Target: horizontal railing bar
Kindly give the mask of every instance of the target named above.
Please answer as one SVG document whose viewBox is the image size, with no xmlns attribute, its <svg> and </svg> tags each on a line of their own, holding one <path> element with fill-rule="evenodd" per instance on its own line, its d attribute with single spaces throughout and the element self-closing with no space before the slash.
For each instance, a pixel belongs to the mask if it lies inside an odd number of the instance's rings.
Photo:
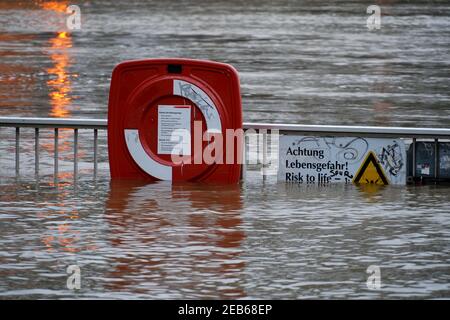
<svg viewBox="0 0 450 320">
<path fill-rule="evenodd" d="M 346 135 L 361 135 L 384 136 L 411 138 L 450 138 L 450 129 L 444 128 L 423 128 L 401 127 L 381 127 L 369 126 L 325 125 L 282 124 L 270 123 L 251 123 L 245 122 L 243 126 L 245 130 L 251 129 L 258 130 L 278 130 L 282 134 L 289 134 L 298 133 L 323 135 L 327 134 Z M 57 118 L 33 118 L 11 117 L 0 117 L 0 127 L 22 127 L 45 128 L 66 128 L 89 129 L 107 129 L 107 119 L 91 119 Z"/>
<path fill-rule="evenodd" d="M 387 135 L 399 137 L 410 137 L 439 138 L 450 138 L 450 129 L 442 128 L 422 128 L 400 127 L 377 127 L 371 126 L 321 125 L 284 124 L 256 123 L 244 123 L 244 129 L 246 130 L 250 129 L 259 130 L 279 130 L 280 134 L 287 133 L 330 134 L 340 134 L 359 135 L 363 134 L 378 135 Z"/>
<path fill-rule="evenodd" d="M 22 127 L 45 128 L 67 128 L 90 129 L 107 129 L 107 119 L 85 119 L 63 118 L 33 118 L 11 117 L 0 117 L 0 127 Z"/>
</svg>

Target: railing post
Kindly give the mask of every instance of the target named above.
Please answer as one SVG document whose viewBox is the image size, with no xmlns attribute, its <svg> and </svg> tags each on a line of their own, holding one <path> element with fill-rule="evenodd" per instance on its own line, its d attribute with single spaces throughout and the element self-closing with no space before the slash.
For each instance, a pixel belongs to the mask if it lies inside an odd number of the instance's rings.
<svg viewBox="0 0 450 320">
<path fill-rule="evenodd" d="M 263 144 L 263 149 L 262 166 L 262 170 L 263 180 L 266 180 L 267 176 L 267 137 L 267 130 L 264 130 L 263 135 L 263 140 L 262 138 Z"/>
<path fill-rule="evenodd" d="M 38 177 L 39 175 L 39 128 L 35 128 L 35 176 Z"/>
<path fill-rule="evenodd" d="M 54 179 L 55 183 L 58 183 L 59 162 L 59 130 L 60 129 L 56 128 L 54 130 Z"/>
<path fill-rule="evenodd" d="M 256 130 L 257 134 L 256 132 L 256 164 L 258 165 L 260 162 L 260 130 Z"/>
<path fill-rule="evenodd" d="M 412 145 L 412 167 L 412 176 L 414 180 L 416 177 L 416 138 L 413 138 Z"/>
<path fill-rule="evenodd" d="M 434 164 L 435 168 L 434 172 L 434 176 L 436 180 L 439 178 L 439 143 L 438 138 L 435 138 L 434 143 L 435 151 L 434 149 L 435 157 L 435 162 Z"/>
<path fill-rule="evenodd" d="M 96 129 L 94 129 L 94 180 L 97 180 L 98 162 L 98 130 Z"/>
<path fill-rule="evenodd" d="M 78 178 L 77 176 L 78 168 L 78 128 L 74 129 L 74 181 L 76 182 Z"/>
<path fill-rule="evenodd" d="M 241 179 L 244 180 L 246 179 L 247 173 L 247 163 L 249 156 L 249 138 L 245 130 L 244 132 L 244 146 L 243 153 L 242 172 Z"/>
<path fill-rule="evenodd" d="M 15 168 L 16 176 L 19 176 L 20 172 L 20 127 L 16 127 L 15 138 Z"/>
</svg>

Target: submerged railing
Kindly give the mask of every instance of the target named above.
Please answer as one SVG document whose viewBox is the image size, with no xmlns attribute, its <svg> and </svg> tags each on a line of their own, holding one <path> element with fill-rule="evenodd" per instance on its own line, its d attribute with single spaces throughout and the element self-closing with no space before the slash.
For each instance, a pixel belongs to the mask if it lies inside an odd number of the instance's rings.
<svg viewBox="0 0 450 320">
<path fill-rule="evenodd" d="M 74 173 L 74 179 L 77 180 L 78 174 L 78 138 L 80 129 L 93 130 L 94 145 L 93 149 L 94 157 L 93 165 L 94 179 L 97 179 L 98 169 L 98 130 L 107 130 L 107 120 L 99 119 L 73 119 L 51 118 L 30 118 L 8 117 L 0 117 L 0 127 L 6 127 L 15 128 L 15 172 L 17 176 L 20 174 L 20 150 L 21 128 L 34 128 L 35 132 L 34 136 L 35 140 L 35 175 L 39 176 L 40 133 L 40 129 L 54 129 L 54 175 L 56 180 L 58 176 L 59 162 L 59 129 L 73 129 L 73 135 Z"/>
<path fill-rule="evenodd" d="M 262 167 L 267 163 L 267 136 L 275 131 L 280 134 L 296 134 L 320 136 L 350 136 L 383 137 L 411 139 L 412 147 L 412 179 L 416 178 L 416 144 L 419 139 L 433 140 L 435 150 L 434 179 L 439 177 L 439 140 L 450 140 L 450 129 L 440 128 L 416 128 L 394 127 L 348 126 L 319 125 L 276 124 L 262 123 L 244 123 L 244 129 L 246 133 L 256 133 L 258 141 L 257 146 L 259 154 L 260 141 L 262 135 Z M 34 128 L 34 149 L 35 174 L 39 176 L 40 136 L 40 129 L 54 129 L 54 176 L 58 177 L 59 129 L 73 129 L 73 153 L 74 159 L 73 163 L 74 179 L 77 180 L 78 174 L 78 144 L 79 130 L 93 130 L 93 168 L 94 180 L 98 176 L 98 130 L 107 130 L 107 119 L 77 119 L 43 118 L 0 117 L 0 127 L 15 128 L 15 174 L 20 175 L 20 150 L 21 128 Z M 245 139 L 245 159 L 248 159 L 248 139 Z"/>
</svg>

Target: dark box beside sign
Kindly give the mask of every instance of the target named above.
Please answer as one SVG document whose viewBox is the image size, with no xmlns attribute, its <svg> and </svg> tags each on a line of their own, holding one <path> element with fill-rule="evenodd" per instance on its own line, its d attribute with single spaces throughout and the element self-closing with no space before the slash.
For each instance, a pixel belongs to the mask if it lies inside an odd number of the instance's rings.
<svg viewBox="0 0 450 320">
<path fill-rule="evenodd" d="M 429 141 L 431 142 L 416 142 L 416 177 L 429 178 L 435 178 L 435 142 Z M 438 177 L 442 179 L 450 179 L 450 142 L 438 142 Z M 413 177 L 413 145 L 411 144 L 408 150 L 408 175 Z"/>
</svg>

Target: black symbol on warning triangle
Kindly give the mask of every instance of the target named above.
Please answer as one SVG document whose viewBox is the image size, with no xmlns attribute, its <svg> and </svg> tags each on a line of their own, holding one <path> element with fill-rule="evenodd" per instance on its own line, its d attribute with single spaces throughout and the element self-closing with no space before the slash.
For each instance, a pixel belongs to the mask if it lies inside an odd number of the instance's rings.
<svg viewBox="0 0 450 320">
<path fill-rule="evenodd" d="M 388 185 L 389 183 L 387 178 L 374 153 L 370 151 L 363 163 L 359 169 L 353 181 L 355 183 L 377 184 L 384 185 Z"/>
</svg>

